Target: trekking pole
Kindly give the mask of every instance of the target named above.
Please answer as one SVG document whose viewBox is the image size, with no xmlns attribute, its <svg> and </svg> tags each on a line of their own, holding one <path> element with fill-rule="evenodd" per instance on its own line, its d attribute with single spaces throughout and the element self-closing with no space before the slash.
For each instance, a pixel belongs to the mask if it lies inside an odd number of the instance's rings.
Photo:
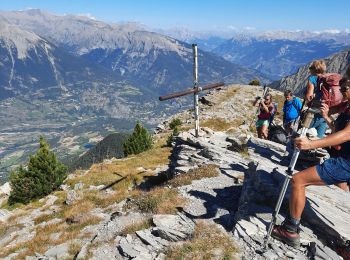
<svg viewBox="0 0 350 260">
<path fill-rule="evenodd" d="M 254 117 L 251 122 L 249 126 L 250 128 L 252 124 L 255 120 L 255 119 L 257 116 L 260 110 L 261 105 L 259 102 L 259 105 L 256 110 Z M 262 97 L 263 99 L 268 92 L 269 89 L 265 84 L 263 88 L 263 93 Z"/>
<path fill-rule="evenodd" d="M 288 187 L 288 185 L 292 177 L 296 163 L 300 153 L 300 150 L 297 148 L 295 148 L 293 154 L 293 155 L 287 170 L 286 171 L 287 175 L 285 177 L 284 183 L 283 183 L 275 209 L 272 216 L 272 219 L 268 228 L 267 235 L 266 233 L 264 244 L 264 248 L 266 251 L 268 244 L 269 240 L 272 232 L 272 230 L 275 224 L 285 195 Z M 307 114 L 304 120 L 303 125 L 300 136 L 301 137 L 305 136 L 307 131 L 310 126 L 316 112 L 316 111 L 309 109 Z"/>
</svg>

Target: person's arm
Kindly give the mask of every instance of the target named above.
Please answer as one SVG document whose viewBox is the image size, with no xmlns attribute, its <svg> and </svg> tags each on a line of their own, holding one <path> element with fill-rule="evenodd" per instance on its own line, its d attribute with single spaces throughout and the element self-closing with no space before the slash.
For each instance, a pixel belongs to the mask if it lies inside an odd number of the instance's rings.
<svg viewBox="0 0 350 260">
<path fill-rule="evenodd" d="M 269 108 L 264 102 L 264 100 L 262 100 L 261 104 L 265 112 L 269 113 L 270 111 L 269 112 Z"/>
<path fill-rule="evenodd" d="M 329 116 L 329 107 L 326 103 L 322 103 L 320 110 L 321 110 L 322 116 L 331 130 L 333 131 L 331 132 L 335 132 L 334 123 L 334 122 L 333 118 Z"/>
<path fill-rule="evenodd" d="M 314 95 L 314 87 L 315 87 L 313 83 L 309 82 L 311 81 L 309 79 L 307 82 L 307 89 L 305 97 L 306 100 L 310 102 L 313 99 Z"/>
<path fill-rule="evenodd" d="M 259 106 L 260 104 L 258 103 L 262 100 L 261 99 L 260 97 L 256 97 L 255 101 L 253 102 L 253 106 Z"/>
<path fill-rule="evenodd" d="M 324 138 L 315 140 L 310 140 L 306 137 L 298 138 L 295 139 L 295 143 L 296 147 L 302 150 L 309 150 L 317 148 L 322 148 L 332 146 L 339 145 L 345 142 L 350 141 L 350 121 L 345 128 Z"/>
</svg>

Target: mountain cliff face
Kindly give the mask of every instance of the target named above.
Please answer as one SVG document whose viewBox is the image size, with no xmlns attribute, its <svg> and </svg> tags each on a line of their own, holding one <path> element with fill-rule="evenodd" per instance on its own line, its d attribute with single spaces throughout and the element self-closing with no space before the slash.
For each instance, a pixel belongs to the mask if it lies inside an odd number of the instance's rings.
<svg viewBox="0 0 350 260">
<path fill-rule="evenodd" d="M 117 81 L 117 77 L 111 74 L 103 67 L 76 56 L 71 55 L 61 48 L 56 46 L 43 38 L 31 32 L 21 29 L 17 26 L 1 22 L 0 25 L 0 55 L 1 59 L 0 82 L 0 94 L 2 98 L 19 95 L 23 95 L 40 90 L 56 89 L 57 93 L 51 96 L 58 98 L 60 93 L 71 94 L 72 91 L 84 91 L 76 87 L 77 84 L 90 84 L 94 81 L 108 83 Z"/>
<path fill-rule="evenodd" d="M 239 64 L 239 65 L 255 69 L 267 75 L 272 78 L 277 79 L 295 72 L 301 66 L 313 60 L 329 56 L 345 48 L 349 43 L 339 42 L 333 39 L 318 39 L 316 38 L 303 40 L 278 39 L 263 37 L 251 37 L 245 36 L 243 37 L 236 37 L 229 40 L 215 48 L 213 52 L 232 62 Z"/>
<path fill-rule="evenodd" d="M 290 89 L 298 95 L 303 96 L 305 91 L 306 83 L 308 75 L 309 77 L 309 72 L 308 68 L 312 64 L 310 63 L 298 69 L 297 73 L 283 78 L 279 81 L 276 81 L 271 84 L 272 87 L 281 90 Z M 326 63 L 327 67 L 327 72 L 331 73 L 332 72 L 336 73 L 343 74 L 350 63 L 350 48 L 330 56 L 324 59 Z"/>
</svg>

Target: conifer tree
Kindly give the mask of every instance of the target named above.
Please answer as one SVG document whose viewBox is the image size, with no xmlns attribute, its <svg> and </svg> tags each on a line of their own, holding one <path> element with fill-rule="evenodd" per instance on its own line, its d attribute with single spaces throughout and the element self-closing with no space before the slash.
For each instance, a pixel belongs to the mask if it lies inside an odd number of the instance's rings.
<svg viewBox="0 0 350 260">
<path fill-rule="evenodd" d="M 56 155 L 49 149 L 49 145 L 41 135 L 39 142 L 40 145 L 38 150 L 35 155 L 30 156 L 27 168 L 21 166 L 10 174 L 10 183 L 12 190 L 9 199 L 9 204 L 20 203 L 27 203 L 34 199 L 41 198 L 47 195 L 59 187 L 62 183 L 66 176 L 66 166 L 57 160 Z"/>
<path fill-rule="evenodd" d="M 152 146 L 152 138 L 150 134 L 148 133 L 147 129 L 142 126 L 140 122 L 137 122 L 133 132 L 126 142 L 124 144 L 124 151 L 125 155 L 136 154 L 138 154 L 151 148 Z"/>
<path fill-rule="evenodd" d="M 257 79 L 255 79 L 251 81 L 250 80 L 249 85 L 257 86 L 260 86 L 260 81 Z"/>
</svg>

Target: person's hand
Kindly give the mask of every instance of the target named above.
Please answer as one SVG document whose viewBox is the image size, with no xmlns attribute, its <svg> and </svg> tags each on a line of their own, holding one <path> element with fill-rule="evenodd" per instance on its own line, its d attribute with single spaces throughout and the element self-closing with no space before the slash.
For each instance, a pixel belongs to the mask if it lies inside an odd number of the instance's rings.
<svg viewBox="0 0 350 260">
<path fill-rule="evenodd" d="M 320 108 L 321 112 L 323 118 L 327 118 L 329 113 L 329 106 L 325 103 L 323 101 Z"/>
<path fill-rule="evenodd" d="M 299 137 L 294 139 L 295 146 L 300 150 L 308 150 L 312 149 L 311 143 L 312 141 L 305 137 Z"/>
</svg>

